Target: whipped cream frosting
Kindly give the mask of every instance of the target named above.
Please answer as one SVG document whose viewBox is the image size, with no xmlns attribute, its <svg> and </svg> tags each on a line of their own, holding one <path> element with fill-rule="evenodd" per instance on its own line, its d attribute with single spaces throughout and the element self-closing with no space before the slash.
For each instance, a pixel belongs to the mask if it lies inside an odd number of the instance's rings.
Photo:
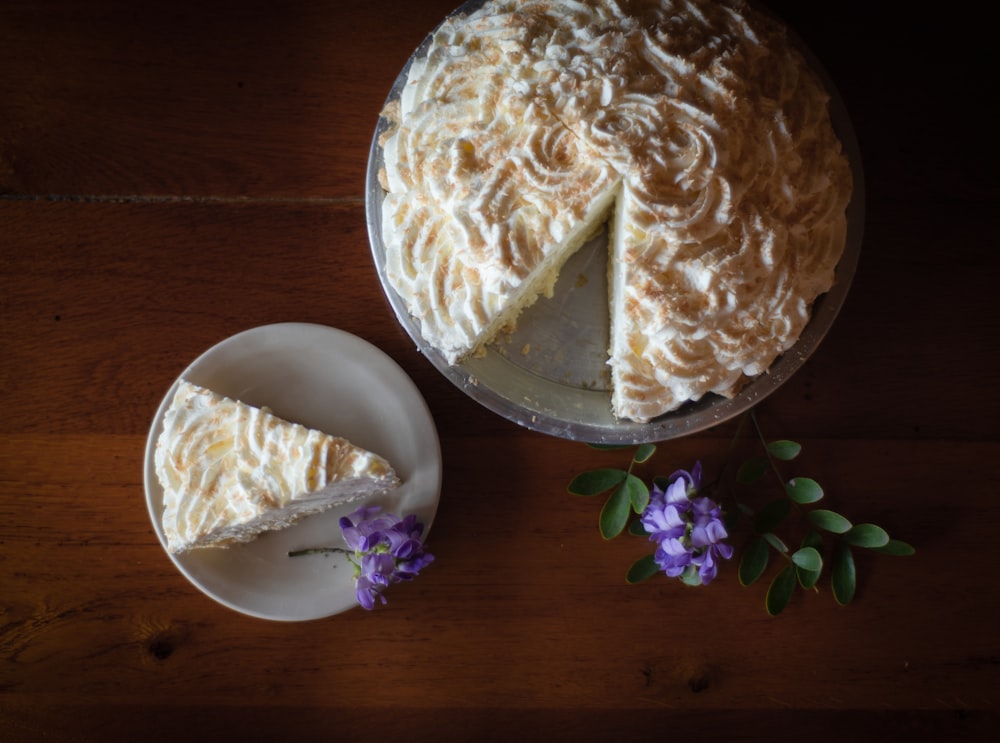
<svg viewBox="0 0 1000 743">
<path fill-rule="evenodd" d="M 383 138 L 383 230 L 387 278 L 420 324 L 422 336 L 453 364 L 479 348 L 550 287 L 564 260 L 611 216 L 609 269 L 611 338 L 612 406 L 618 417 L 644 422 L 710 392 L 730 396 L 794 344 L 808 321 L 813 300 L 831 287 L 846 237 L 846 208 L 852 191 L 851 172 L 829 118 L 827 94 L 780 24 L 737 0 L 594 0 L 493 0 L 470 14 L 450 16 L 436 31 L 424 55 L 412 61 L 403 93 L 383 113 L 392 124 Z"/>
<path fill-rule="evenodd" d="M 283 528 L 303 517 L 337 505 L 395 487 L 400 482 L 388 461 L 345 440 L 277 417 L 269 409 L 250 406 L 181 380 L 163 421 L 154 456 L 156 474 L 164 490 L 162 523 L 170 552 L 181 552 L 195 547 L 222 546 L 251 540 L 263 531 Z"/>
</svg>

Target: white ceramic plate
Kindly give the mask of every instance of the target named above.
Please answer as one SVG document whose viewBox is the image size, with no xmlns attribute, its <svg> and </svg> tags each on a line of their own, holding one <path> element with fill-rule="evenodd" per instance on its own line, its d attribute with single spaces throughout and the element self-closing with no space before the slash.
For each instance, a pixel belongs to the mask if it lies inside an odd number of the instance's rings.
<svg viewBox="0 0 1000 743">
<path fill-rule="evenodd" d="M 394 491 L 371 502 L 399 515 L 414 513 L 425 523 L 425 537 L 436 513 L 441 487 L 441 456 L 438 436 L 430 411 L 414 383 L 390 357 L 367 342 L 342 330 L 311 324 L 291 323 L 262 326 L 237 334 L 204 352 L 179 377 L 254 406 L 268 405 L 279 417 L 346 438 L 389 459 L 404 483 Z M 352 568 L 343 555 L 333 554 L 288 558 L 288 551 L 308 547 L 343 546 L 338 520 L 361 505 L 356 502 L 305 519 L 288 529 L 264 534 L 252 543 L 221 549 L 202 549 L 179 555 L 167 554 L 181 572 L 204 593 L 229 608 L 255 617 L 284 621 L 312 620 L 335 614 L 356 606 Z M 175 380 L 158 409 L 147 440 L 144 476 L 147 503 L 153 526 L 165 549 L 166 542 L 161 521 L 164 494 L 155 474 L 154 453 L 164 414 L 178 385 Z"/>
<path fill-rule="evenodd" d="M 551 300 L 540 300 L 519 318 L 516 334 L 488 345 L 484 354 L 450 366 L 441 354 L 422 338 L 419 325 L 389 282 L 386 273 L 381 210 L 384 194 L 377 176 L 384 163 L 379 140 L 389 123 L 381 117 L 377 123 L 369 154 L 366 191 L 367 221 L 374 262 L 386 295 L 400 324 L 441 374 L 484 407 L 526 428 L 567 439 L 609 444 L 627 444 L 664 440 L 684 436 L 718 425 L 750 409 L 780 387 L 810 357 L 832 325 L 846 297 L 858 263 L 864 224 L 864 187 L 860 152 L 848 113 L 831 80 L 803 42 L 797 44 L 829 88 L 832 119 L 854 171 L 854 192 L 847 211 L 848 229 L 846 247 L 837 268 L 834 287 L 814 303 L 812 319 L 793 348 L 777 359 L 768 372 L 751 381 L 732 399 L 711 394 L 645 424 L 616 419 L 611 412 L 609 372 L 606 364 L 609 332 L 607 309 L 607 235 L 603 234 L 583 246 L 562 269 Z M 429 34 L 409 59 L 392 86 L 386 102 L 399 98 L 412 63 L 424 54 L 434 34 Z M 468 0 L 455 13 L 471 12 L 482 5 L 483 0 Z"/>
</svg>

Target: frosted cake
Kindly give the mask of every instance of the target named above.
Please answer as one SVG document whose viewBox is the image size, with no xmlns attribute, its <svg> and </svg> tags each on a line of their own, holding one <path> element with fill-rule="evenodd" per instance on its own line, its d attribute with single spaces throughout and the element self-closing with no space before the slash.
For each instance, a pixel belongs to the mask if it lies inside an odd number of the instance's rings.
<svg viewBox="0 0 1000 743">
<path fill-rule="evenodd" d="M 827 92 L 779 23 L 737 0 L 643 1 L 495 0 L 472 12 L 450 16 L 434 33 L 425 53 L 412 61 L 402 93 L 382 113 L 390 124 L 382 137 L 382 225 L 387 279 L 420 327 L 421 336 L 453 365 L 477 353 L 552 289 L 562 265 L 582 243 L 604 228 L 608 229 L 611 405 L 616 417 L 644 423 L 710 393 L 730 397 L 795 343 L 808 321 L 814 299 L 830 289 L 846 237 L 846 208 L 852 193 L 852 173 L 829 117 Z"/>
</svg>

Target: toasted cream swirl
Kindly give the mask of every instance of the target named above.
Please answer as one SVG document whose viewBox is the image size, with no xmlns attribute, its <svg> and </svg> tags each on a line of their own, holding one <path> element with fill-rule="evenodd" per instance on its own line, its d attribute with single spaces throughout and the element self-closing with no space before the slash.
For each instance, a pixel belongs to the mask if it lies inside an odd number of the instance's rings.
<svg viewBox="0 0 1000 743">
<path fill-rule="evenodd" d="M 802 334 L 815 298 L 830 288 L 847 233 L 845 211 L 852 189 L 850 169 L 829 119 L 827 94 L 779 25 L 739 0 L 492 0 L 470 15 L 449 17 L 435 34 L 425 56 L 413 62 L 401 100 L 383 113 L 393 124 L 383 140 L 383 233 L 389 281 L 421 324 L 422 336 L 454 363 L 481 346 L 553 282 L 552 274 L 616 204 L 610 257 L 612 405 L 617 416 L 645 421 L 710 392 L 731 396 L 750 377 L 763 373 Z"/>
<path fill-rule="evenodd" d="M 392 468 L 384 458 L 362 449 L 345 440 L 278 418 L 267 409 L 248 406 L 182 380 L 166 413 L 155 453 L 156 472 L 164 491 L 163 526 L 170 550 L 177 552 L 193 547 L 249 540 L 265 528 L 276 528 L 294 521 L 297 517 L 333 506 L 348 493 L 323 493 L 337 483 L 357 487 L 363 479 L 370 490 L 392 488 L 398 481 Z"/>
</svg>

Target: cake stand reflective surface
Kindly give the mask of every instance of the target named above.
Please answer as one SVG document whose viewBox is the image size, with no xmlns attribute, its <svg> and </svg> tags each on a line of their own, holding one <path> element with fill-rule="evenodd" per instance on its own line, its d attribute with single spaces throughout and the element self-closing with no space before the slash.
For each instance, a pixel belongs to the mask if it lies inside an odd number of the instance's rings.
<svg viewBox="0 0 1000 743">
<path fill-rule="evenodd" d="M 731 399 L 712 394 L 644 424 L 615 418 L 610 404 L 610 372 L 607 362 L 609 327 L 607 292 L 607 233 L 602 233 L 582 247 L 563 267 L 551 298 L 542 297 L 520 316 L 515 333 L 499 337 L 481 354 L 453 366 L 421 337 L 420 327 L 386 277 L 381 207 L 384 195 L 378 176 L 384 160 L 379 140 L 389 125 L 383 117 L 378 120 L 370 149 L 366 180 L 366 215 L 373 260 L 386 296 L 400 324 L 436 369 L 474 400 L 500 416 L 532 430 L 563 438 L 598 444 L 628 444 L 668 440 L 711 428 L 745 412 L 774 392 L 806 362 L 829 331 L 845 300 L 858 263 L 864 228 L 864 183 L 859 148 L 848 113 L 833 84 L 815 57 L 800 42 L 798 46 L 829 89 L 832 121 L 853 169 L 854 188 L 847 212 L 847 239 L 832 288 L 814 302 L 812 317 L 796 344 L 774 362 L 768 372 L 750 381 Z M 386 102 L 399 98 L 411 63 L 424 53 L 431 40 L 430 34 L 413 54 L 395 80 Z M 483 4 L 476 0 L 457 9 L 463 13 Z"/>
</svg>

